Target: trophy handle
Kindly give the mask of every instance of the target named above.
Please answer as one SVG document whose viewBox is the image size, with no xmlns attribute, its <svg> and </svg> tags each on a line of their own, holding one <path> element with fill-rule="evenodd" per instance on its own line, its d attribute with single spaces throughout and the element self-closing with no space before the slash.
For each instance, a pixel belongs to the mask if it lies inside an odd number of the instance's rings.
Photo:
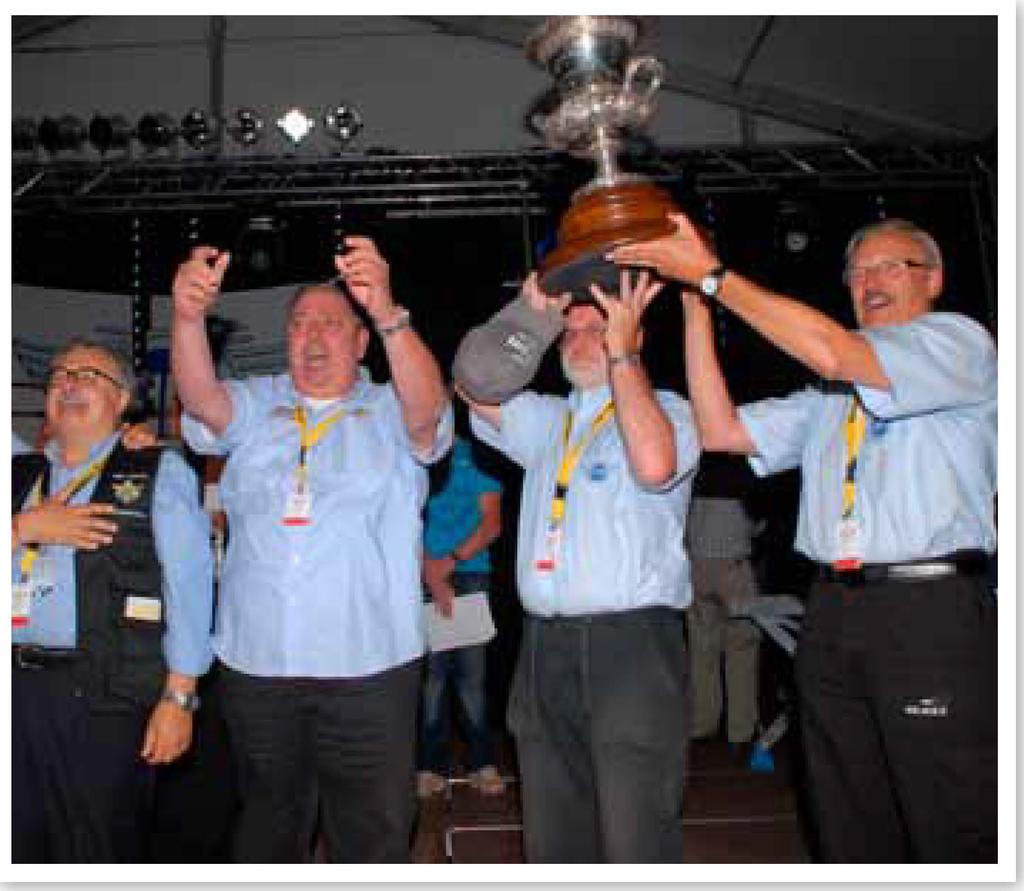
<svg viewBox="0 0 1024 891">
<path fill-rule="evenodd" d="M 643 100 L 648 100 L 659 88 L 664 77 L 664 66 L 659 60 L 651 56 L 632 58 L 627 67 L 623 85 L 624 91 L 632 92 L 641 96 Z"/>
</svg>

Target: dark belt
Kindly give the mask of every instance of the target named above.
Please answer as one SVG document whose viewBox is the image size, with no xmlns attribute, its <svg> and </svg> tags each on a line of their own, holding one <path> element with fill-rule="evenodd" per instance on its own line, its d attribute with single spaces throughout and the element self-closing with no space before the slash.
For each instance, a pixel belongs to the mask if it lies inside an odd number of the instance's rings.
<svg viewBox="0 0 1024 891">
<path fill-rule="evenodd" d="M 991 558 L 983 551 L 965 550 L 932 559 L 891 563 L 867 563 L 855 568 L 841 569 L 829 564 L 817 564 L 817 579 L 825 581 L 853 586 L 881 582 L 925 582 L 955 575 L 979 575 L 986 572 Z"/>
<path fill-rule="evenodd" d="M 69 666 L 75 663 L 84 654 L 81 650 L 70 648 L 56 648 L 31 645 L 12 645 L 12 668 L 38 670 L 47 668 Z"/>
</svg>

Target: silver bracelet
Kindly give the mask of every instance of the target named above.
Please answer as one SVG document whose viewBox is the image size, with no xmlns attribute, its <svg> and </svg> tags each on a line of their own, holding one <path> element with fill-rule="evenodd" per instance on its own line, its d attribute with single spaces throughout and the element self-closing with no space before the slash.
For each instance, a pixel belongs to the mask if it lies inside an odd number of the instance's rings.
<svg viewBox="0 0 1024 891">
<path fill-rule="evenodd" d="M 410 327 L 411 323 L 411 318 L 409 310 L 405 308 L 401 308 L 394 321 L 386 325 L 379 325 L 375 326 L 378 334 L 384 338 L 402 329 Z"/>
<path fill-rule="evenodd" d="M 641 364 L 641 353 L 638 351 L 632 351 L 624 354 L 615 356 L 609 354 L 608 363 L 610 368 L 624 363 L 629 364 Z"/>
</svg>

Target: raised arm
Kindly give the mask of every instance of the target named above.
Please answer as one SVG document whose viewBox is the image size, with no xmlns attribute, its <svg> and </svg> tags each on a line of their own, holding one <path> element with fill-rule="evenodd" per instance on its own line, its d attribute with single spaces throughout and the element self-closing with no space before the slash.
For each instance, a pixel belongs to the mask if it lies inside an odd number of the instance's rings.
<svg viewBox="0 0 1024 891">
<path fill-rule="evenodd" d="M 335 264 L 353 297 L 365 308 L 382 338 L 390 368 L 393 385 L 401 407 L 404 423 L 410 439 L 419 452 L 425 454 L 432 450 L 440 419 L 447 404 L 447 395 L 441 373 L 434 356 L 409 324 L 406 310 L 393 302 L 388 265 L 371 239 L 360 236 L 348 236 L 345 240 L 349 251 L 335 257 Z"/>
<path fill-rule="evenodd" d="M 677 462 L 675 436 L 672 424 L 658 400 L 640 360 L 641 337 L 639 320 L 650 301 L 660 292 L 663 283 L 652 283 L 647 272 L 641 272 L 634 287 L 629 271 L 621 273 L 619 298 L 609 297 L 596 285 L 591 285 L 591 292 L 607 315 L 606 347 L 608 354 L 610 385 L 615 405 L 615 415 L 634 477 L 644 486 L 658 487 L 669 481 L 676 472 Z"/>
<path fill-rule="evenodd" d="M 755 445 L 737 412 L 727 387 L 716 353 L 711 310 L 700 296 L 683 290 L 682 297 L 684 312 L 684 353 L 689 396 L 702 447 L 706 451 L 718 451 L 749 455 L 756 451 Z"/>
<path fill-rule="evenodd" d="M 205 315 L 216 300 L 231 255 L 209 246 L 198 246 L 192 250 L 189 259 L 179 266 L 172 286 L 173 306 L 171 336 L 171 369 L 184 411 L 199 420 L 218 436 L 222 434 L 232 420 L 232 403 L 226 386 L 217 379 L 205 327 Z"/>
<path fill-rule="evenodd" d="M 729 270 L 725 275 L 716 299 L 782 350 L 826 379 L 849 381 L 887 390 L 889 383 L 869 342 L 856 331 L 847 330 L 824 314 L 800 302 L 768 290 Z M 720 266 L 720 262 L 705 239 L 683 214 L 674 214 L 670 217 L 676 225 L 676 232 L 662 238 L 620 247 L 609 253 L 609 258 L 618 264 L 651 267 L 662 275 L 693 285 Z"/>
</svg>

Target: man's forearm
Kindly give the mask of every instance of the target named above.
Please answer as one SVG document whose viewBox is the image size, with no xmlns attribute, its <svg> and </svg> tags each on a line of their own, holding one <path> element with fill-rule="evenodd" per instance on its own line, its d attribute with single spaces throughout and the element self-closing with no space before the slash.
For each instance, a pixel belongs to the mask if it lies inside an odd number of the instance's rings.
<svg viewBox="0 0 1024 891">
<path fill-rule="evenodd" d="M 231 421 L 232 407 L 227 388 L 217 379 L 204 324 L 185 321 L 175 318 L 172 325 L 171 348 L 171 368 L 178 394 L 185 411 L 202 422 L 217 435 L 222 434 Z"/>
<path fill-rule="evenodd" d="M 753 454 L 755 446 L 737 413 L 727 387 L 715 350 L 713 323 L 710 309 L 695 297 L 686 310 L 684 342 L 686 375 L 691 406 L 703 449 L 711 451 L 723 451 L 741 454 Z"/>
<path fill-rule="evenodd" d="M 633 474 L 643 486 L 662 486 L 675 474 L 677 461 L 674 431 L 671 423 L 658 401 L 642 364 L 638 362 L 619 362 L 610 367 L 611 387 L 615 405 L 616 417 Z"/>
<path fill-rule="evenodd" d="M 887 389 L 889 383 L 868 341 L 856 332 L 848 330 L 824 314 L 803 303 L 765 289 L 730 270 L 725 277 L 717 300 L 782 350 L 827 380 L 844 380 Z"/>
<path fill-rule="evenodd" d="M 447 397 L 439 367 L 432 354 L 414 330 L 407 327 L 382 337 L 390 368 L 393 385 L 399 400 L 406 429 L 411 440 L 420 451 L 427 452 L 432 448 L 439 421 L 445 409 Z"/>
</svg>

